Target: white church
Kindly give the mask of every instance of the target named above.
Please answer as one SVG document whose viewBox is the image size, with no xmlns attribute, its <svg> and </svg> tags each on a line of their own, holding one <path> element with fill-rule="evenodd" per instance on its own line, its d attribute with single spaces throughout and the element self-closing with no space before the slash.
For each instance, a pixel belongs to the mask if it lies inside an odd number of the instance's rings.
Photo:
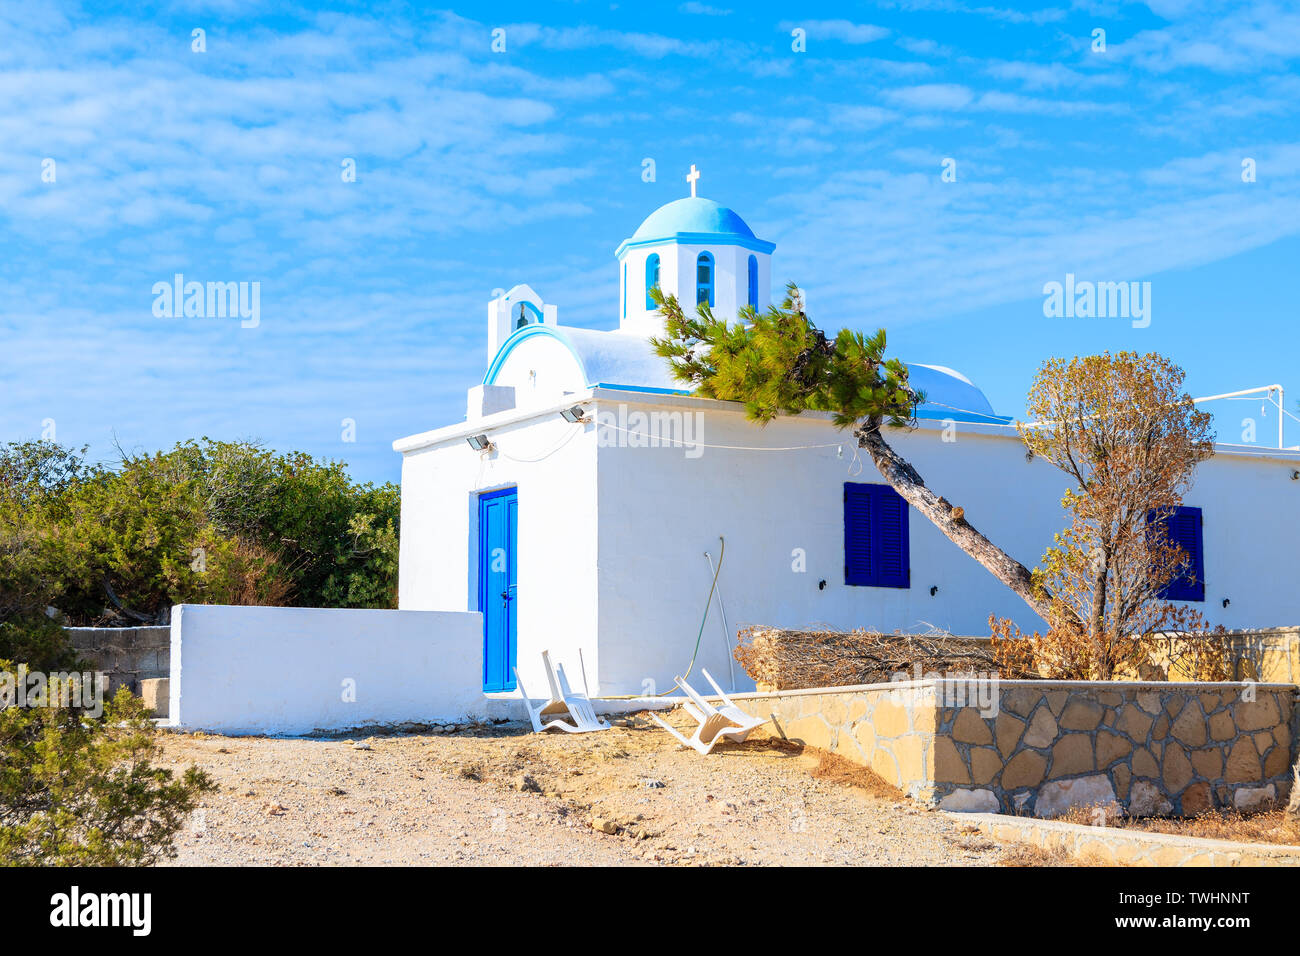
<svg viewBox="0 0 1300 956">
<path fill-rule="evenodd" d="M 648 291 L 656 285 L 686 304 L 707 301 L 716 314 L 734 320 L 747 303 L 763 311 L 770 303 L 774 243 L 758 238 L 736 211 L 696 193 L 693 167 L 690 196 L 655 209 L 615 251 L 621 287 L 607 331 L 562 325 L 558 307 L 522 283 L 488 303 L 486 368 L 481 383 L 469 387 L 466 419 L 393 442 L 403 456 L 399 608 L 483 612 L 483 692 L 514 693 L 516 665 L 529 689 L 546 687 L 539 654 L 546 649 L 591 696 L 662 693 L 695 659 L 727 689 L 754 689 L 731 655 L 739 627 L 749 624 L 919 631 L 932 626 L 960 635 L 987 634 L 989 613 L 1013 618 L 1025 629 L 1041 624 L 1020 600 L 899 498 L 826 413 L 806 413 L 761 427 L 747 420 L 741 405 L 692 397 L 647 342 L 663 328 Z M 1299 624 L 1300 451 L 1223 444 L 1200 469 L 1181 516 L 1198 574 L 1179 596 L 1231 629 Z M 970 523 L 1031 568 L 1067 521 L 1059 503 L 1068 479 L 1043 460 L 1029 460 L 1009 418 L 998 416 L 972 380 L 925 355 L 910 365 L 912 382 L 927 395 L 916 430 L 895 430 L 888 438 L 937 492 L 964 508 Z"/>
</svg>

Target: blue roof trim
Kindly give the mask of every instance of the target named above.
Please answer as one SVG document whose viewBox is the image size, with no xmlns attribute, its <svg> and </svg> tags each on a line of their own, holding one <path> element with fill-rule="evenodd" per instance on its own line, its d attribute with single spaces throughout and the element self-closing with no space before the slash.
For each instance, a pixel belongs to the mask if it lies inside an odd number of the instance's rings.
<svg viewBox="0 0 1300 956">
<path fill-rule="evenodd" d="M 775 249 L 775 243 L 735 233 L 716 233 L 678 232 L 660 237 L 624 240 L 615 251 L 616 258 L 622 259 L 627 250 L 633 248 L 675 242 L 681 244 L 712 246 L 724 245 L 739 246 L 753 251 L 769 254 Z"/>
<path fill-rule="evenodd" d="M 608 383 L 596 383 L 593 387 L 614 390 L 688 396 L 692 393 L 686 389 L 676 389 L 646 386 L 633 386 Z"/>
<path fill-rule="evenodd" d="M 956 422 L 1001 425 L 1007 425 L 1013 423 L 1013 418 L 995 415 L 987 415 L 950 410 L 941 408 L 928 409 L 924 403 L 916 409 L 915 416 L 920 419 L 935 420 L 941 421 L 950 419 Z"/>
<path fill-rule="evenodd" d="M 508 357 L 520 343 L 532 337 L 543 336 L 554 338 L 565 346 L 573 357 L 582 371 L 583 382 L 587 382 L 587 371 L 581 355 L 569 340 L 554 328 L 536 323 L 514 331 L 501 346 L 489 366 L 483 380 L 483 385 L 492 385 Z"/>
<path fill-rule="evenodd" d="M 957 422 L 981 424 L 1008 425 L 1014 421 L 1011 417 L 985 415 L 941 409 L 927 410 L 924 404 L 916 410 L 915 415 L 918 419 L 935 420 L 941 421 L 951 419 Z M 688 389 L 675 389 L 645 386 L 622 385 L 602 382 L 589 386 L 599 388 L 623 391 L 690 396 L 694 394 Z"/>
</svg>

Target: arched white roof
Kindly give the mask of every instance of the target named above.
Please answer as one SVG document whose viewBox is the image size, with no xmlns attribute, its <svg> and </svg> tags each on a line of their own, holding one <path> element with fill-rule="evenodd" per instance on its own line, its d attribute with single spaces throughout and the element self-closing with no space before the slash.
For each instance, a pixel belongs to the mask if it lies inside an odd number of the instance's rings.
<svg viewBox="0 0 1300 956">
<path fill-rule="evenodd" d="M 667 359 L 657 356 L 646 338 L 633 333 L 536 324 L 517 330 L 503 344 L 484 377 L 485 385 L 519 385 L 517 369 L 541 363 L 551 366 L 551 379 L 559 378 L 567 390 L 600 387 L 649 392 L 689 394 L 689 387 L 673 378 Z M 911 384 L 925 394 L 926 402 L 916 410 L 919 417 L 974 422 L 1005 423 L 1010 420 L 996 415 L 983 392 L 961 373 L 938 365 L 909 364 Z M 571 364 L 566 370 L 553 368 L 557 360 Z"/>
</svg>

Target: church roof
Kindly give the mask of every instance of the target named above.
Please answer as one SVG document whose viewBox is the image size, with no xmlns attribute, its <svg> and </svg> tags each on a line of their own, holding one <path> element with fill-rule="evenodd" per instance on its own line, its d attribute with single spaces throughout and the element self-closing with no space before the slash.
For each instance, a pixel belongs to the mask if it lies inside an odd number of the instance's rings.
<svg viewBox="0 0 1300 956">
<path fill-rule="evenodd" d="M 484 377 L 484 385 L 496 384 L 497 376 L 509 354 L 531 339 L 543 336 L 554 339 L 565 345 L 577 364 L 585 386 L 658 393 L 690 394 L 687 385 L 674 379 L 667 360 L 656 355 L 645 336 L 633 333 L 536 324 L 517 330 L 503 344 Z M 963 375 L 947 367 L 909 363 L 911 384 L 925 394 L 926 402 L 916 410 L 918 417 L 995 424 L 1007 424 L 1011 419 L 996 415 L 982 391 Z"/>
<path fill-rule="evenodd" d="M 735 211 L 713 200 L 697 197 L 688 197 L 670 202 L 658 208 L 645 219 L 630 238 L 619 245 L 616 255 L 621 256 L 628 247 L 671 241 L 686 243 L 711 243 L 723 242 L 769 253 L 775 248 L 774 244 L 757 238 L 751 229 Z"/>
</svg>

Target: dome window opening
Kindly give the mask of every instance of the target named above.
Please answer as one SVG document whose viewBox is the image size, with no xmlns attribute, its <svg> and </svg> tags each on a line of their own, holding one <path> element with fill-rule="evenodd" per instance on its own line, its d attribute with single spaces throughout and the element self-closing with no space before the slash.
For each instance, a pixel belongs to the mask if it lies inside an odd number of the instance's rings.
<svg viewBox="0 0 1300 956">
<path fill-rule="evenodd" d="M 697 260 L 697 305 L 708 304 L 711 308 L 715 306 L 714 289 L 714 262 L 712 256 L 706 252 L 700 254 Z"/>
<path fill-rule="evenodd" d="M 652 296 L 652 290 L 660 286 L 660 255 L 652 254 L 646 259 L 646 276 L 645 281 L 646 285 L 645 310 L 652 311 L 657 308 Z"/>
</svg>

